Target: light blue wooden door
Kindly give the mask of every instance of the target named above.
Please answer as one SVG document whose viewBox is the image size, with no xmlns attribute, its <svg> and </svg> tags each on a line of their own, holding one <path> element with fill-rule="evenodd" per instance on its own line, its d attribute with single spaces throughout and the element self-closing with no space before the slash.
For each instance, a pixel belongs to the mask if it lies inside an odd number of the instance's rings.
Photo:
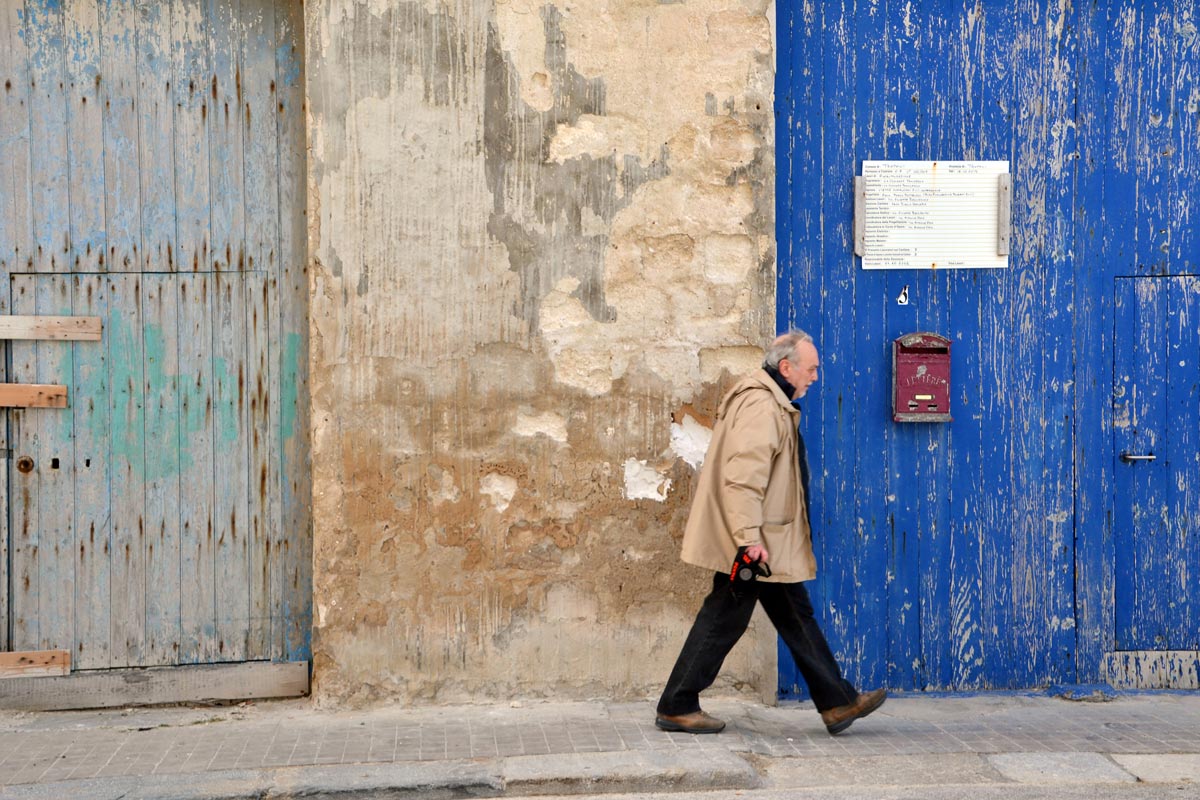
<svg viewBox="0 0 1200 800">
<path fill-rule="evenodd" d="M 1144 277 L 1117 279 L 1114 329 L 1113 438 L 1115 481 L 1114 533 L 1117 556 L 1115 574 L 1116 645 L 1117 651 L 1200 650 L 1200 478 L 1200 277 Z"/>
<path fill-rule="evenodd" d="M 267 0 L 72 0 L 0 0 L 0 314 L 100 316 L 105 326 L 101 343 L 13 341 L 7 345 L 6 381 L 67 385 L 69 408 L 8 411 L 6 510 L 0 532 L 0 649 L 70 649 L 75 669 L 308 658 L 311 610 L 306 414 L 306 314 L 302 41 L 300 4 Z"/>
</svg>

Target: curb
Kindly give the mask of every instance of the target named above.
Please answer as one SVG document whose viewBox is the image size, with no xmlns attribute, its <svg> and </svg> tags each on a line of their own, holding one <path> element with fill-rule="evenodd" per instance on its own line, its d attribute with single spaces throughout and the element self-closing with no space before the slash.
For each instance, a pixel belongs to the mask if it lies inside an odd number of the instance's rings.
<svg viewBox="0 0 1200 800">
<path fill-rule="evenodd" d="M 317 800 L 340 798 L 371 800 L 418 797 L 433 800 L 530 795 L 698 790 L 759 787 L 762 782 L 752 765 L 728 750 L 697 750 L 686 752 L 614 752 L 541 756 L 523 756 L 481 761 L 426 762 L 290 767 L 261 770 L 242 770 L 148 776 L 126 776 L 0 787 L 0 800 L 130 800 Z"/>
</svg>

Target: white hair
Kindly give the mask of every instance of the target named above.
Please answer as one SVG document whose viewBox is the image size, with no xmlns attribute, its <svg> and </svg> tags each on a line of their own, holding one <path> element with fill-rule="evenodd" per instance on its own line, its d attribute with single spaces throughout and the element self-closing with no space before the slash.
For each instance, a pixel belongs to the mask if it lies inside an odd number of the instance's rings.
<svg viewBox="0 0 1200 800">
<path fill-rule="evenodd" d="M 778 369 L 779 362 L 785 359 L 794 360 L 796 347 L 803 342 L 813 342 L 812 336 L 799 328 L 793 328 L 775 339 L 766 350 L 766 355 L 763 365 Z"/>
</svg>

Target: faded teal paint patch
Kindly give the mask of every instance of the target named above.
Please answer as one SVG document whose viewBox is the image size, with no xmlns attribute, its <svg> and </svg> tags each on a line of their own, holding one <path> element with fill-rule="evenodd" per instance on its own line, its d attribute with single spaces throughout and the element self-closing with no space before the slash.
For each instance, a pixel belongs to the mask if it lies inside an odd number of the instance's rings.
<svg viewBox="0 0 1200 800">
<path fill-rule="evenodd" d="M 237 375 L 231 373 L 226 359 L 214 357 L 214 376 L 218 393 L 216 431 L 220 444 L 234 444 L 239 440 L 240 424 L 238 409 L 239 405 L 237 393 Z"/>
<path fill-rule="evenodd" d="M 144 330 L 145 364 L 145 375 L 147 390 L 146 434 L 151 446 L 146 449 L 146 479 L 151 481 L 177 475 L 180 469 L 179 436 L 179 414 L 177 398 L 177 374 L 167 374 L 164 369 L 166 346 L 162 328 L 158 325 L 147 325 Z M 168 403 L 160 408 L 158 398 L 166 396 Z"/>
<path fill-rule="evenodd" d="M 111 426 L 110 443 L 113 465 L 126 464 L 139 476 L 144 471 L 145 437 L 142 392 L 143 387 L 142 352 L 140 331 L 135 331 L 124 316 L 115 313 L 108 316 L 107 334 L 110 338 L 109 366 L 111 397 Z M 104 419 L 99 415 L 94 415 L 90 425 L 103 425 Z"/>
<path fill-rule="evenodd" d="M 282 438 L 285 442 L 294 437 L 299 397 L 298 398 L 300 376 L 302 372 L 300 360 L 302 356 L 302 338 L 299 334 L 289 333 L 285 338 L 281 370 L 281 426 Z"/>
</svg>

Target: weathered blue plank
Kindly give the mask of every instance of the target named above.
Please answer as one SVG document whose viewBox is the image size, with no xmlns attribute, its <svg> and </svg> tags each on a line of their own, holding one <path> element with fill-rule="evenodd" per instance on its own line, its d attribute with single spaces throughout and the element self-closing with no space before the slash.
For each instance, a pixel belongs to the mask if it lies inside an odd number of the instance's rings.
<svg viewBox="0 0 1200 800">
<path fill-rule="evenodd" d="M 75 644 L 72 655 L 72 667 L 78 669 L 100 669 L 112 666 L 110 640 L 111 612 L 111 530 L 109 434 L 111 417 L 107 344 L 102 341 L 75 343 L 74 374 L 70 392 L 74 431 L 76 564 L 74 587 L 75 603 Z M 73 276 L 74 290 L 73 314 L 108 318 L 107 281 L 103 275 Z"/>
<path fill-rule="evenodd" d="M 103 128 L 103 95 L 101 88 L 99 15 L 96 0 L 73 0 L 64 3 L 64 62 L 68 141 L 68 182 L 70 229 L 70 262 L 61 266 L 61 272 L 92 273 L 105 270 L 106 233 L 105 224 L 105 134 Z"/>
<path fill-rule="evenodd" d="M 1043 29 L 1047 37 L 1042 49 L 1046 115 L 1044 122 L 1043 167 L 1047 173 L 1044 224 L 1045 235 L 1040 262 L 1045 265 L 1041 297 L 1043 369 L 1043 471 L 1040 480 L 1046 494 L 1042 529 L 1046 606 L 1041 613 L 1047 659 L 1041 683 L 1073 682 L 1075 678 L 1074 645 L 1075 610 L 1074 605 L 1074 510 L 1075 476 L 1071 438 L 1074 388 L 1072 357 L 1073 317 L 1071 310 L 1074 286 L 1070 260 L 1075 208 L 1075 170 L 1077 147 L 1074 124 L 1079 80 L 1078 11 L 1070 6 L 1046 5 Z"/>
<path fill-rule="evenodd" d="M 38 538 L 39 628 L 38 649 L 73 649 L 75 634 L 74 592 L 61 589 L 75 582 L 74 473 L 73 418 L 67 409 L 31 409 L 39 417 L 36 446 L 32 450 L 34 473 L 39 484 Z M 72 381 L 72 348 L 61 342 L 38 341 L 37 346 L 37 383 L 70 385 Z M 35 277 L 35 306 L 37 315 L 70 315 L 72 307 L 71 277 L 64 275 L 48 275 Z"/>
<path fill-rule="evenodd" d="M 921 539 L 920 558 L 920 605 L 921 657 L 924 687 L 941 689 L 951 686 L 954 667 L 958 654 L 953 635 L 954 607 L 951 595 L 953 571 L 949 506 L 956 477 L 951 452 L 951 425 L 941 424 L 917 425 L 916 435 Z M 924 44 L 916 82 L 908 103 L 913 107 L 917 136 L 915 157 L 924 160 L 964 159 L 964 154 L 953 132 L 961 127 L 961 95 L 958 90 L 959 71 L 932 69 L 928 65 L 942 63 L 944 53 L 955 53 L 959 20 L 957 15 L 932 13 L 925 9 L 915 23 Z M 920 272 L 914 285 L 916 302 L 905 306 L 890 302 L 891 331 L 927 330 L 942 333 L 951 332 L 951 287 L 955 281 L 955 271 Z M 915 325 L 902 313 L 910 308 L 916 313 Z"/>
<path fill-rule="evenodd" d="M 176 275 L 171 274 L 143 275 L 142 292 L 146 441 L 154 444 L 147 453 L 145 487 L 146 583 L 155 589 L 147 597 L 146 622 L 146 645 L 142 660 L 148 665 L 176 664 L 181 648 L 181 591 L 180 490 L 182 430 L 179 381 L 191 379 L 179 374 L 179 299 Z"/>
<path fill-rule="evenodd" d="M 71 225 L 68 191 L 69 164 L 66 91 L 63 58 L 63 9 L 61 3 L 48 0 L 27 0 L 25 7 L 25 18 L 22 30 L 28 50 L 30 86 L 30 129 L 37 132 L 37 146 L 31 148 L 31 200 L 34 238 L 29 247 L 31 270 L 41 272 L 70 271 Z"/>
<path fill-rule="evenodd" d="M 1172 278 L 1168 302 L 1169 348 L 1166 359 L 1167 410 L 1163 422 L 1170 432 L 1166 442 L 1166 466 L 1169 472 L 1166 481 L 1167 528 L 1165 541 L 1159 544 L 1166 550 L 1165 579 L 1156 602 L 1167 607 L 1167 647 L 1174 650 L 1200 650 L 1200 600 L 1196 591 L 1200 576 L 1200 277 Z"/>
<path fill-rule="evenodd" d="M 129 0 L 99 3 L 99 55 L 101 80 L 97 80 L 103 105 L 102 130 L 103 134 L 102 195 L 104 222 L 104 237 L 108 248 L 103 258 L 106 271 L 121 272 L 140 271 L 141 221 L 141 203 L 138 92 L 138 14 L 134 3 Z"/>
<path fill-rule="evenodd" d="M 817 478 L 813 483 L 814 532 L 819 568 L 813 599 L 831 647 L 852 681 L 857 681 L 860 642 L 857 613 L 860 566 L 853 558 L 859 533 L 851 466 L 856 458 L 856 417 L 847 411 L 853 397 L 855 354 L 853 342 L 838 336 L 831 320 L 853 318 L 856 312 L 851 296 L 831 290 L 839 274 L 850 273 L 850 282 L 855 279 L 851 265 L 852 220 L 846 212 L 853 207 L 854 140 L 852 123 L 856 110 L 852 94 L 833 95 L 832 88 L 853 79 L 856 55 L 853 46 L 844 46 L 856 37 L 852 3 L 830 3 L 820 6 L 820 26 L 806 62 L 821 66 L 821 92 L 826 99 L 818 129 L 826 132 L 810 145 L 820 168 L 820 188 L 812 199 L 813 233 L 819 246 L 810 316 L 801 323 L 815 335 L 823 361 L 820 382 L 811 388 L 804 408 L 820 410 L 816 418 L 804 426 L 806 437 L 813 441 L 812 460 Z"/>
<path fill-rule="evenodd" d="M 30 100 L 30 81 L 28 51 L 22 25 L 23 7 L 16 3 L 7 3 L 0 10 L 0 83 L 4 84 L 0 97 L 0 268 L 6 274 L 31 269 L 30 245 L 34 240 L 31 195 Z"/>
<path fill-rule="evenodd" d="M 209 109 L 207 120 L 209 200 L 211 205 L 210 214 L 211 270 L 222 271 L 245 269 L 245 218 L 243 128 L 242 104 L 243 90 L 240 54 L 240 2 L 236 0 L 204 0 L 211 77 L 207 80 Z"/>
<path fill-rule="evenodd" d="M 247 10 L 243 37 L 246 170 L 247 269 L 255 270 L 248 289 L 249 324 L 247 389 L 251 431 L 250 458 L 249 528 L 251 565 L 249 590 L 251 615 L 247 657 L 260 660 L 271 656 L 272 564 L 279 565 L 273 558 L 272 537 L 282 530 L 280 494 L 281 440 L 272 425 L 280 416 L 279 390 L 274 380 L 279 371 L 272 368 L 273 347 L 278 343 L 279 315 L 271 294 L 275 290 L 279 264 L 279 197 L 277 175 L 278 146 L 275 69 L 275 4 L 262 2 Z"/>
<path fill-rule="evenodd" d="M 281 447 L 281 496 L 283 524 L 274 549 L 281 565 L 277 613 L 273 616 L 278 630 L 276 658 L 299 661 L 311 657 L 312 610 L 312 524 L 310 496 L 310 443 L 307 435 L 309 406 L 307 298 L 308 294 L 305 201 L 306 196 L 304 106 L 303 8 L 298 3 L 276 3 L 276 80 L 278 107 L 280 241 L 277 303 L 280 323 L 277 341 Z"/>
<path fill-rule="evenodd" d="M 174 104 L 173 131 L 174 137 L 175 235 L 173 264 L 179 272 L 201 272 L 210 270 L 210 172 L 208 119 L 212 111 L 212 88 L 207 35 L 209 23 L 204 0 L 177 0 L 171 7 L 171 25 L 172 88 Z"/>
<path fill-rule="evenodd" d="M 113 273 L 108 282 L 108 315 L 105 325 L 110 381 L 108 419 L 112 525 L 110 650 L 113 666 L 141 666 L 145 659 L 147 592 L 146 569 L 145 490 L 146 451 L 154 447 L 145 437 L 144 351 L 141 274 Z"/>
<path fill-rule="evenodd" d="M 1112 386 L 1111 336 L 1104 333 L 1112 330 L 1112 263 L 1107 250 L 1107 223 L 1104 218 L 1106 162 L 1118 155 L 1110 151 L 1109 111 L 1127 101 L 1121 94 L 1112 94 L 1108 81 L 1108 47 L 1111 28 L 1106 10 L 1088 6 L 1080 10 L 1079 38 L 1080 80 L 1075 127 L 1080 156 L 1076 164 L 1077 208 L 1072 242 L 1075 322 L 1073 340 L 1075 371 L 1074 461 L 1077 475 L 1089 478 L 1077 481 L 1075 531 L 1076 636 L 1075 641 L 1076 680 L 1082 684 L 1101 681 L 1104 655 L 1110 647 L 1113 627 L 1112 586 L 1113 541 L 1111 536 L 1112 460 L 1111 420 Z"/>
<path fill-rule="evenodd" d="M 779 160 L 776 181 L 778 202 L 778 292 L 777 328 L 779 332 L 801 325 L 819 336 L 821 297 L 821 158 L 809 146 L 820 134 L 819 118 L 810 112 L 821 103 L 824 63 L 819 47 L 820 28 L 823 24 L 819 6 L 806 8 L 798 4 L 782 4 L 778 10 L 778 87 L 776 94 L 776 139 L 785 157 Z M 828 378 L 822 370 L 821 383 L 814 387 L 801 423 L 814 470 L 810 481 L 812 520 L 823 528 L 824 466 L 819 462 L 824 451 L 820 404 L 815 402 Z M 806 692 L 787 647 L 780 640 L 778 651 L 780 694 L 785 697 L 801 697 Z"/>
<path fill-rule="evenodd" d="M 141 269 L 148 272 L 165 272 L 178 270 L 175 249 L 176 235 L 174 109 L 180 87 L 172 84 L 175 72 L 171 5 L 154 0 L 138 0 L 137 43 L 138 83 L 137 95 L 139 176 L 141 217 L 140 224 Z"/>
<path fill-rule="evenodd" d="M 181 637 L 179 663 L 211 663 L 217 656 L 216 615 L 216 572 L 214 514 L 214 438 L 212 273 L 177 277 L 178 299 L 178 343 L 180 430 L 179 534 L 180 538 L 180 623 Z"/>
<path fill-rule="evenodd" d="M 214 324 L 212 345 L 214 422 L 213 429 L 214 462 L 214 539 L 216 619 L 216 659 L 223 661 L 246 660 L 250 628 L 251 556 L 249 550 L 249 471 L 250 431 L 248 425 L 247 362 L 247 299 L 245 273 L 223 273 L 213 276 L 213 302 Z"/>
<path fill-rule="evenodd" d="M 887 442 L 886 504 L 891 542 L 891 562 L 889 566 L 888 623 L 889 627 L 888 684 L 897 688 L 921 689 L 927 685 L 924 657 L 922 592 L 924 556 L 929 543 L 931 518 L 926 517 L 923 498 L 930 454 L 924 442 L 930 434 L 925 424 L 890 425 L 890 407 L 871 421 L 879 440 Z M 884 54 L 881 71 L 871 75 L 872 95 L 866 97 L 880 135 L 863 143 L 861 158 L 897 160 L 917 158 L 919 145 L 926 135 L 920 114 L 919 75 L 923 71 L 920 9 L 914 7 L 904 14 L 890 13 L 879 16 Z M 866 326 L 874 335 L 868 347 L 858 350 L 859 362 L 885 364 L 876 393 L 890 397 L 890 351 L 892 339 L 920 328 L 924 310 L 936 300 L 936 289 L 929 274 L 919 276 L 889 270 L 862 274 L 868 295 L 855 305 L 873 309 L 880 322 Z M 916 301 L 904 307 L 894 302 L 908 284 Z"/>
<path fill-rule="evenodd" d="M 11 629 L 10 646 L 15 650 L 38 650 L 41 638 L 39 604 L 41 591 L 39 567 L 40 531 L 40 479 L 36 470 L 40 435 L 39 430 L 40 415 L 37 409 L 14 408 L 8 412 L 14 453 L 13 468 L 9 473 L 11 504 L 8 510 L 10 522 L 10 625 Z M 37 383 L 37 343 L 32 341 L 14 341 L 9 344 L 10 380 L 17 383 Z M 11 310 L 16 316 L 37 314 L 36 275 L 14 275 L 11 279 Z"/>
</svg>

